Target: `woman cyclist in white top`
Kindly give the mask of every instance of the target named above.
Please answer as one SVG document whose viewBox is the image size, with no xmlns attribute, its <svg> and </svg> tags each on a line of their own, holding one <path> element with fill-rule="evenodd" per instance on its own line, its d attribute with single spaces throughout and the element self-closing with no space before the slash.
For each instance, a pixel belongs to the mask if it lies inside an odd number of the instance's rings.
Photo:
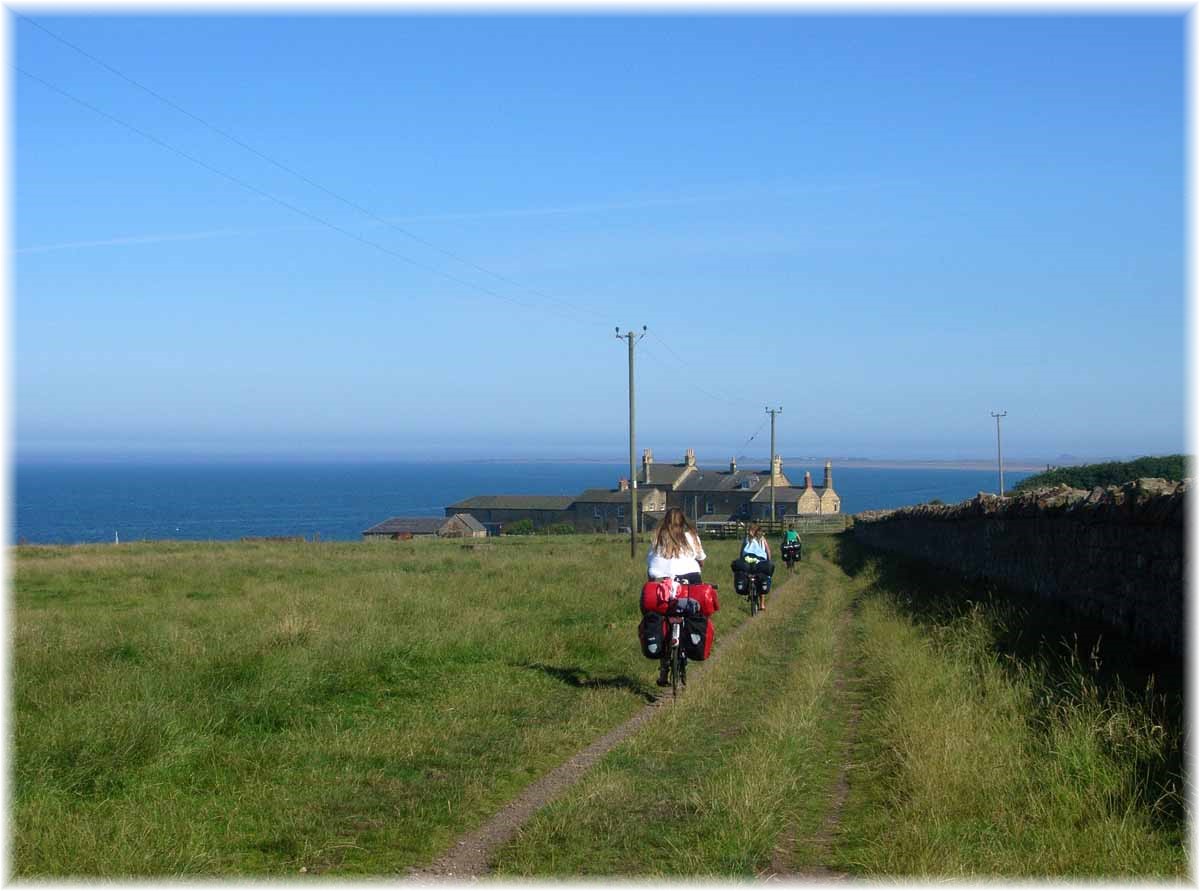
<svg viewBox="0 0 1200 891">
<path fill-rule="evenodd" d="M 699 584 L 701 580 L 701 570 L 706 556 L 695 528 L 679 508 L 669 508 L 656 532 L 647 557 L 649 579 L 684 579 L 690 584 Z"/>
<path fill-rule="evenodd" d="M 700 584 L 703 563 L 707 556 L 702 547 L 698 533 L 679 508 L 669 508 L 657 530 L 647 556 L 648 576 L 651 580 L 662 579 L 679 579 L 691 584 Z M 656 683 L 660 686 L 668 686 L 668 653 L 665 647 L 660 662 L 660 673 Z"/>
</svg>

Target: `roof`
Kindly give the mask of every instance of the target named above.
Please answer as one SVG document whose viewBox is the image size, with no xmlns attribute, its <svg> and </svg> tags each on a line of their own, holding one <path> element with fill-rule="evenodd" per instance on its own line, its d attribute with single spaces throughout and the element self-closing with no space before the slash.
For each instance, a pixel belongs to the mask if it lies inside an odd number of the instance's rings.
<svg viewBox="0 0 1200 891">
<path fill-rule="evenodd" d="M 456 513 L 449 519 L 456 519 L 463 523 L 467 528 L 474 532 L 486 532 L 486 527 L 478 520 L 470 514 Z"/>
<path fill-rule="evenodd" d="M 596 488 L 586 490 L 573 499 L 578 503 L 609 503 L 628 504 L 631 500 L 630 491 L 603 489 Z M 637 491 L 639 504 L 648 494 L 652 494 L 654 490 L 639 487 Z"/>
<path fill-rule="evenodd" d="M 638 475 L 638 485 L 668 485 L 673 487 L 693 469 L 686 464 L 669 464 L 652 462 L 649 466 L 647 479 L 647 469 L 644 464 Z"/>
<path fill-rule="evenodd" d="M 451 510 L 460 511 L 472 509 L 549 510 L 567 510 L 575 500 L 575 496 L 541 495 L 485 495 L 468 498 L 449 506 Z"/>
<path fill-rule="evenodd" d="M 774 490 L 776 501 L 783 501 L 799 499 L 806 490 L 804 487 L 782 486 L 777 485 Z M 756 502 L 763 501 L 769 502 L 771 497 L 771 487 L 767 484 L 751 499 Z M 819 497 L 823 491 L 823 487 L 813 487 Z"/>
<path fill-rule="evenodd" d="M 766 470 L 739 469 L 735 471 L 704 469 L 686 479 L 676 490 L 682 492 L 725 492 L 741 490 L 743 481 L 749 485 L 745 491 L 756 491 L 759 487 L 768 485 L 770 481 L 770 473 Z"/>
<path fill-rule="evenodd" d="M 448 522 L 446 517 L 394 517 L 373 526 L 363 532 L 364 535 L 390 535 L 402 533 L 421 534 L 435 534 Z"/>
</svg>

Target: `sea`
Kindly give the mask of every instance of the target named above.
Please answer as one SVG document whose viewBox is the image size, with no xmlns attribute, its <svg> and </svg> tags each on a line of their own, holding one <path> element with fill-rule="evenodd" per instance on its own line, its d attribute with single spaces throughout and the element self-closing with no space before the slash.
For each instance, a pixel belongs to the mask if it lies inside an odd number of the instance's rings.
<svg viewBox="0 0 1200 891">
<path fill-rule="evenodd" d="M 65 544 L 147 540 L 236 540 L 244 537 L 295 536 L 340 541 L 360 540 L 363 530 L 390 517 L 443 516 L 445 507 L 471 496 L 499 494 L 574 495 L 590 487 L 615 488 L 618 478 L 628 475 L 628 463 L 507 462 L 437 463 L 157 463 L 151 464 L 17 463 L 13 477 L 14 497 L 9 543 Z M 904 506 L 937 499 L 951 504 L 997 488 L 995 471 L 951 469 L 835 467 L 833 481 L 845 513 Z M 808 469 L 819 486 L 824 466 L 788 467 L 784 469 L 795 484 Z M 1006 488 L 1029 475 L 1028 471 L 1005 472 Z"/>
</svg>

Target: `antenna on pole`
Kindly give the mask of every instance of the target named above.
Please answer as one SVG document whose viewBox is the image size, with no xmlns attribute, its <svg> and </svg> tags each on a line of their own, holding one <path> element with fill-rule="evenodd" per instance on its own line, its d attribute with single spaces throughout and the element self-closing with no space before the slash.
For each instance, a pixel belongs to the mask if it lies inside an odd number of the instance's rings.
<svg viewBox="0 0 1200 891">
<path fill-rule="evenodd" d="M 770 458 L 770 519 L 773 524 L 776 519 L 775 482 L 775 416 L 783 411 L 782 406 L 772 410 L 770 407 L 764 409 L 771 417 L 771 435 Z"/>
<path fill-rule="evenodd" d="M 636 549 L 638 526 L 637 481 L 635 470 L 635 409 L 634 386 L 634 345 L 647 333 L 647 327 L 643 325 L 641 334 L 636 334 L 632 329 L 622 336 L 619 326 L 615 326 L 615 337 L 628 340 L 629 432 L 629 453 L 631 509 L 629 522 L 630 536 L 631 558 L 636 558 Z"/>
<path fill-rule="evenodd" d="M 1001 438 L 1000 419 L 1008 414 L 1005 410 L 1001 412 L 991 412 L 991 416 L 996 419 L 997 431 L 997 447 L 998 463 L 999 485 L 999 497 L 1004 498 L 1004 489 L 1003 468 L 1001 446 Z"/>
</svg>

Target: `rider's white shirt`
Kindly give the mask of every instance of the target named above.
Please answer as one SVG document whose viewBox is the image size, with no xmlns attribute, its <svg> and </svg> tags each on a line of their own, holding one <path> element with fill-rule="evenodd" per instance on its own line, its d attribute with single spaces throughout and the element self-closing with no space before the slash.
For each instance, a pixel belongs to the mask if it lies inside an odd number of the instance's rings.
<svg viewBox="0 0 1200 891">
<path fill-rule="evenodd" d="M 698 538 L 687 531 L 685 535 L 691 547 L 691 552 L 686 552 L 680 556 L 669 558 L 659 555 L 652 544 L 647 557 L 649 578 L 667 578 L 701 572 L 700 561 L 704 560 L 707 556 Z"/>
</svg>

